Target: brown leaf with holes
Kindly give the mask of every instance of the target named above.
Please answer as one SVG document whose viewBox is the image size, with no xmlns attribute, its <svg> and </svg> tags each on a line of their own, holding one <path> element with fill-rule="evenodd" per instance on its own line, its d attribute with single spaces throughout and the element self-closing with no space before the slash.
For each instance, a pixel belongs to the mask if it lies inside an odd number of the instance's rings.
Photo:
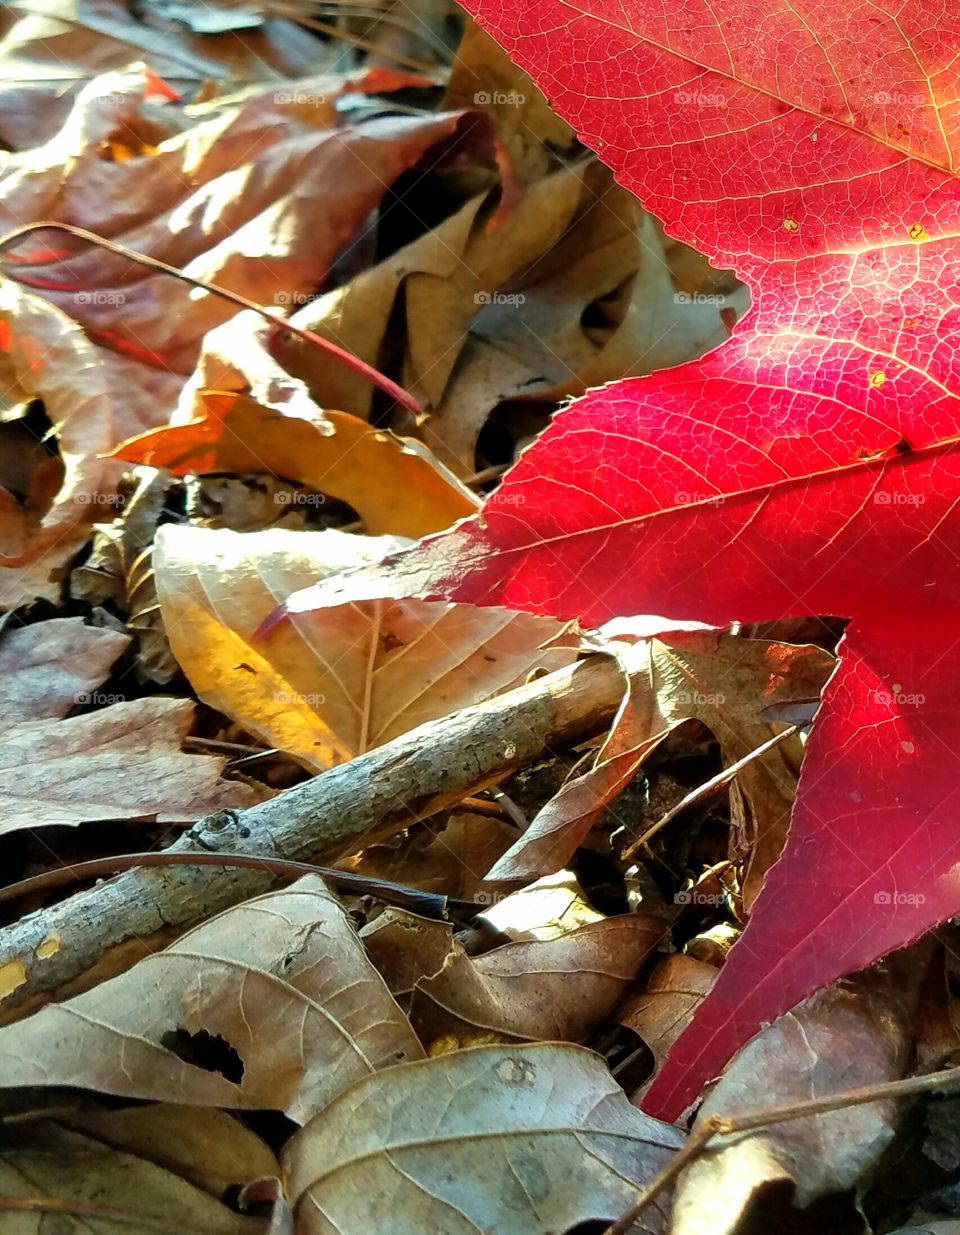
<svg viewBox="0 0 960 1235">
<path fill-rule="evenodd" d="M 558 667 L 573 659 L 569 649 L 539 652 L 540 644 L 557 632 L 558 624 L 549 619 L 521 617 L 505 611 L 411 601 L 349 605 L 285 622 L 267 636 L 256 636 L 258 628 L 288 594 L 316 579 L 373 560 L 404 543 L 388 538 L 363 538 L 330 530 L 318 534 L 277 530 L 247 534 L 167 525 L 158 534 L 154 556 L 157 587 L 172 649 L 199 696 L 261 738 L 318 771 L 347 760 L 417 726 L 522 683 L 534 666 Z"/>
<path fill-rule="evenodd" d="M 68 1085 L 120 1096 L 226 1108 L 282 1110 L 299 1123 L 323 1107 L 351 1082 L 379 1068 L 422 1057 L 420 1045 L 379 975 L 367 960 L 348 915 L 318 877 L 310 876 L 289 889 L 248 901 L 191 930 L 166 950 L 147 957 L 123 974 L 87 992 L 0 1029 L 0 1083 L 3 1087 Z"/>
</svg>

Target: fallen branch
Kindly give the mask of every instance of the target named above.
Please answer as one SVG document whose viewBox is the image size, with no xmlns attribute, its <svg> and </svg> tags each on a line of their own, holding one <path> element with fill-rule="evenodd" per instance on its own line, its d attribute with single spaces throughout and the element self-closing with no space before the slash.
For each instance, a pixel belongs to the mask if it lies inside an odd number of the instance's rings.
<svg viewBox="0 0 960 1235">
<path fill-rule="evenodd" d="M 201 820 L 165 852 L 180 853 L 201 850 L 307 862 L 330 861 L 397 832 L 497 782 L 548 753 L 600 734 L 613 718 L 624 690 L 624 675 L 611 656 L 597 655 L 535 680 L 511 692 L 430 723 L 244 811 L 221 811 Z M 166 944 L 194 924 L 268 889 L 278 876 L 264 869 L 175 866 L 133 869 L 108 882 L 32 914 L 0 932 L 0 1024 L 17 1019 L 53 998 L 64 998 L 117 973 Z"/>
</svg>

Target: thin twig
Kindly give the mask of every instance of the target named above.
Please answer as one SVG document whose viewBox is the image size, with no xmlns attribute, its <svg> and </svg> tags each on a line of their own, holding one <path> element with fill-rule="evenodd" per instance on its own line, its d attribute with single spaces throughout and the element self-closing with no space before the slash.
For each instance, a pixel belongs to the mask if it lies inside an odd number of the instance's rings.
<svg viewBox="0 0 960 1235">
<path fill-rule="evenodd" d="M 0 238 L 0 252 L 6 250 L 23 237 L 38 230 L 51 229 L 68 233 L 138 264 L 167 274 L 189 285 L 220 297 L 239 307 L 253 311 L 280 331 L 291 334 L 328 355 L 339 363 L 367 380 L 416 415 L 422 415 L 424 410 L 415 398 L 391 379 L 355 355 L 308 329 L 295 325 L 247 297 L 210 282 L 189 275 L 177 267 L 76 226 L 55 221 L 43 220 L 16 228 Z"/>
<path fill-rule="evenodd" d="M 250 868 L 292 878 L 310 874 L 318 875 L 339 889 L 359 895 L 370 895 L 384 903 L 408 909 L 424 917 L 446 920 L 449 913 L 459 917 L 475 917 L 478 911 L 476 904 L 358 874 L 291 860 L 228 853 L 180 851 L 175 853 L 158 851 L 135 853 L 82 861 L 37 875 L 0 889 L 0 903 L 81 880 L 112 874 L 138 867 L 184 865 L 206 865 Z"/>
<path fill-rule="evenodd" d="M 896 1099 L 960 1086 L 960 1066 L 929 1074 L 855 1089 L 827 1097 L 807 1100 L 759 1111 L 727 1116 L 718 1113 L 707 1117 L 696 1127 L 685 1144 L 662 1170 L 656 1174 L 630 1209 L 604 1230 L 603 1235 L 626 1235 L 651 1202 L 694 1160 L 703 1154 L 714 1136 L 723 1136 L 760 1129 L 791 1120 L 821 1114 L 877 1101 Z"/>
</svg>

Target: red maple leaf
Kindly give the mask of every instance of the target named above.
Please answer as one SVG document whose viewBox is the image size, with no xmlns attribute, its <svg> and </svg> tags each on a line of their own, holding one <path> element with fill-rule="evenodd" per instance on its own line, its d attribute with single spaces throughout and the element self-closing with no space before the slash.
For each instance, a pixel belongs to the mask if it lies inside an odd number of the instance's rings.
<svg viewBox="0 0 960 1235">
<path fill-rule="evenodd" d="M 960 9 L 945 0 L 888 13 L 872 0 L 811 0 L 800 10 L 782 0 L 623 0 L 596 0 L 587 11 L 560 0 L 475 0 L 467 5 L 669 232 L 739 273 L 753 290 L 754 306 L 730 340 L 704 360 L 591 392 L 563 413 L 522 458 L 479 516 L 392 559 L 366 582 L 350 578 L 349 597 L 418 595 L 598 621 L 644 611 L 717 623 L 830 613 L 852 618 L 808 748 L 786 853 L 770 873 L 748 929 L 646 1098 L 646 1110 L 672 1119 L 756 1029 L 817 988 L 899 946 L 960 909 L 960 623 L 960 401 L 960 185 L 953 167 L 960 123 Z M 337 599 L 330 584 L 294 607 Z"/>
</svg>

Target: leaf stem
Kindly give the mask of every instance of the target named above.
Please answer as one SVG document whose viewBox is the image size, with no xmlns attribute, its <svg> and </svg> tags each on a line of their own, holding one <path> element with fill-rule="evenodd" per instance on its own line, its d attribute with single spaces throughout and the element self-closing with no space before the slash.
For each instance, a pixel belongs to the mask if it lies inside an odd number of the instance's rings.
<svg viewBox="0 0 960 1235">
<path fill-rule="evenodd" d="M 460 919 L 475 917 L 479 908 L 474 902 L 456 899 L 355 873 L 284 859 L 232 853 L 182 851 L 175 852 L 155 851 L 113 856 L 82 861 L 34 876 L 0 889 L 0 903 L 88 878 L 109 875 L 139 867 L 183 865 L 205 865 L 250 868 L 289 878 L 315 873 L 338 889 L 361 895 L 370 895 L 384 903 L 407 909 L 424 917 L 446 921 L 449 913 Z"/>
<path fill-rule="evenodd" d="M 169 275 L 189 285 L 220 297 L 242 308 L 253 311 L 279 330 L 289 333 L 321 351 L 370 382 L 414 414 L 421 415 L 424 409 L 415 398 L 391 379 L 352 353 L 308 329 L 295 325 L 241 294 L 187 274 L 181 269 L 74 225 L 43 219 L 17 228 L 0 237 L 0 253 L 9 248 L 26 235 L 39 230 L 50 229 L 66 232 L 136 263 Z"/>
</svg>

